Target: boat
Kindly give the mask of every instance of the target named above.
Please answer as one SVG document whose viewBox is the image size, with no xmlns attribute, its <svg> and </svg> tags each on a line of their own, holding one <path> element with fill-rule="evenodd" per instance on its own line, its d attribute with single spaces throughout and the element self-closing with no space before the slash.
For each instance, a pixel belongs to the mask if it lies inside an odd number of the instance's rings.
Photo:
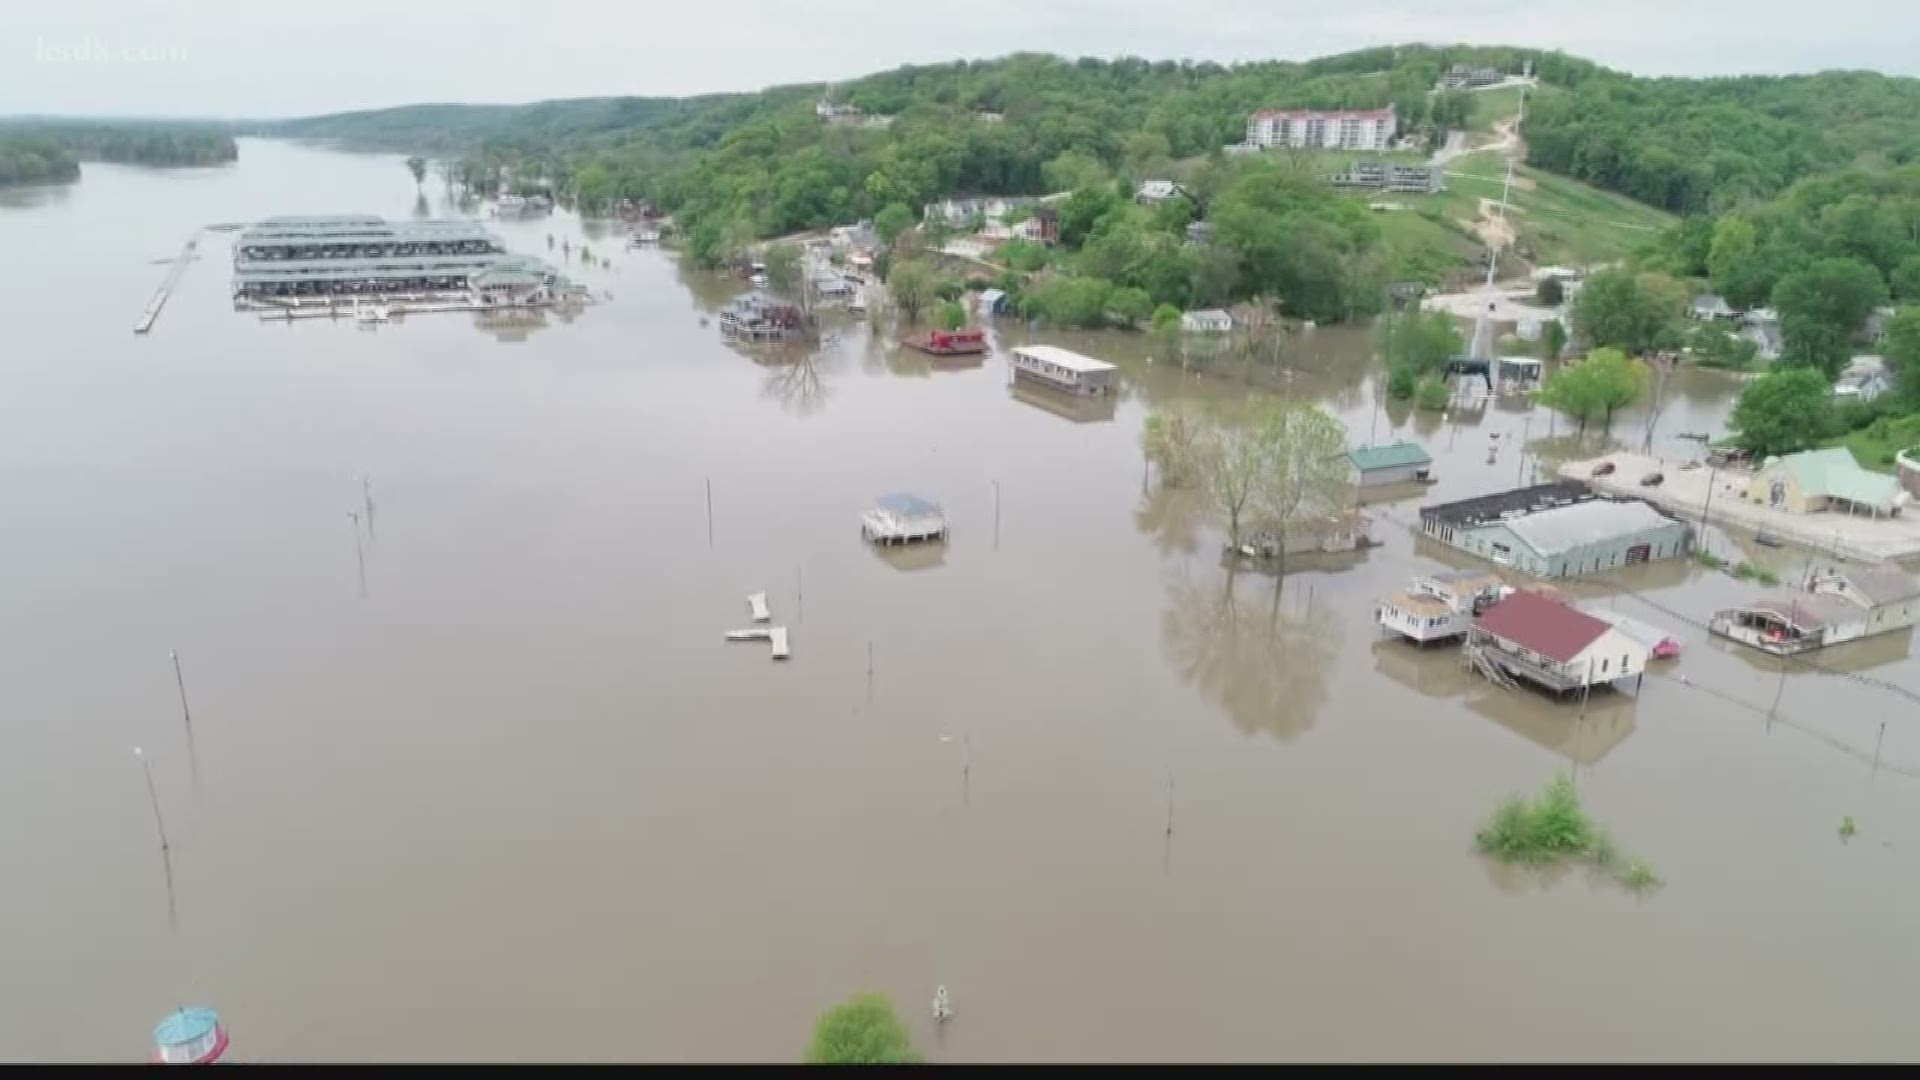
<svg viewBox="0 0 1920 1080">
<path fill-rule="evenodd" d="M 986 353 L 988 347 L 984 331 L 977 328 L 948 331 L 934 330 L 922 335 L 904 338 L 903 343 L 927 353 L 942 356 Z"/>
</svg>

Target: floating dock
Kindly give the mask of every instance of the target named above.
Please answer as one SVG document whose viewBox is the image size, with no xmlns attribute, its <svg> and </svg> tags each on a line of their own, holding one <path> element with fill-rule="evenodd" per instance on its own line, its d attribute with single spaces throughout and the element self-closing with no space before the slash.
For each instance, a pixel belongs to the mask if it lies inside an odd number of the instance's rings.
<svg viewBox="0 0 1920 1080">
<path fill-rule="evenodd" d="M 765 592 L 758 592 L 748 595 L 746 599 L 754 622 L 766 622 L 770 620 L 770 613 L 767 603 Z"/>
<path fill-rule="evenodd" d="M 188 238 L 181 251 L 172 262 L 163 281 L 135 323 L 133 329 L 136 334 L 144 334 L 149 332 L 159 316 L 164 306 L 196 253 L 199 236 L 197 232 Z"/>
<path fill-rule="evenodd" d="M 733 642 L 763 640 L 769 642 L 773 659 L 788 659 L 790 655 L 788 632 L 786 627 L 758 627 L 748 629 L 727 631 L 725 636 L 728 641 Z"/>
</svg>

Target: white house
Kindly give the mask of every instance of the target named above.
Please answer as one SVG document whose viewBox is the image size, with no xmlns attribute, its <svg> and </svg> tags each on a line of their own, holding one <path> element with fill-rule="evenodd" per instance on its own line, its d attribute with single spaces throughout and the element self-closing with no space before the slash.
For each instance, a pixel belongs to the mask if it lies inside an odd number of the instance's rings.
<svg viewBox="0 0 1920 1080">
<path fill-rule="evenodd" d="M 1869 568 L 1833 567 L 1812 576 L 1801 590 L 1753 599 L 1744 604 L 1715 612 L 1709 626 L 1711 632 L 1777 655 L 1802 652 L 1868 636 L 1906 629 L 1920 622 L 1920 583 L 1893 563 Z"/>
<path fill-rule="evenodd" d="M 1893 387 L 1893 377 L 1882 357 L 1870 355 L 1854 356 L 1836 380 L 1832 393 L 1835 400 L 1869 402 Z"/>
<path fill-rule="evenodd" d="M 1471 657 L 1485 670 L 1490 667 L 1509 677 L 1523 678 L 1558 693 L 1642 676 L 1652 651 L 1646 643 L 1603 620 L 1539 593 L 1522 590 L 1510 593 L 1477 617 L 1467 639 Z"/>
<path fill-rule="evenodd" d="M 1203 309 L 1184 313 L 1181 319 L 1181 330 L 1188 333 L 1227 333 L 1232 331 L 1234 324 L 1233 315 L 1222 309 Z"/>
<path fill-rule="evenodd" d="M 1187 197 L 1187 193 L 1183 187 L 1175 181 L 1161 179 L 1142 181 L 1135 194 L 1136 201 L 1143 205 L 1154 206 L 1175 197 Z"/>
<path fill-rule="evenodd" d="M 1407 588 L 1377 601 L 1376 618 L 1381 627 L 1420 644 L 1459 636 L 1468 632 L 1475 616 L 1510 590 L 1489 570 L 1450 570 L 1415 576 Z"/>
</svg>

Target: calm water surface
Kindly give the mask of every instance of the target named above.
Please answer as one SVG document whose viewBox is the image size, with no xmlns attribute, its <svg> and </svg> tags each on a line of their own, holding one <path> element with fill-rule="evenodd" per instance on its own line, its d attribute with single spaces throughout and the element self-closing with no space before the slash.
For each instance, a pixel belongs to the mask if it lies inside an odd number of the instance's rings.
<svg viewBox="0 0 1920 1080">
<path fill-rule="evenodd" d="M 1179 493 L 1143 492 L 1137 432 L 1156 403 L 1250 390 L 1148 361 L 1148 337 L 1043 335 L 1118 360 L 1127 385 L 1112 407 L 1076 410 L 1006 387 L 1003 360 L 940 368 L 849 325 L 812 355 L 752 359 L 701 322 L 736 289 L 563 215 L 501 228 L 514 248 L 548 257 L 547 234 L 612 262 L 573 273 L 613 298 L 574 317 L 486 327 L 446 313 L 389 325 L 264 324 L 227 306 L 229 236 L 213 233 L 150 337 L 129 329 L 179 244 L 199 225 L 285 212 L 424 212 L 400 160 L 248 141 L 235 168 L 167 172 L 89 165 L 79 184 L 0 198 L 1 275 L 15 310 L 0 357 L 0 707 L 11 749 L 0 757 L 1 924 L 0 1056 L 136 1059 L 155 1020 L 179 1002 L 217 1004 L 243 1058 L 795 1058 L 819 1010 L 860 987 L 892 994 L 933 1059 L 1914 1057 L 1910 1010 L 1920 979 L 1920 706 L 1854 678 L 1779 670 L 1689 629 L 1679 675 L 1577 711 L 1467 677 L 1454 653 L 1381 642 L 1370 623 L 1371 599 L 1453 556 L 1410 539 L 1418 496 L 1377 508 L 1384 547 L 1273 579 L 1222 571 L 1215 534 Z M 1511 442 L 1550 457 L 1575 448 L 1546 412 L 1498 411 L 1462 425 L 1378 407 L 1365 332 L 1321 330 L 1290 348 L 1291 390 L 1339 413 L 1357 439 L 1412 435 L 1436 451 L 1442 498 L 1508 487 L 1530 469 Z M 1594 814 L 1669 881 L 1645 900 L 1585 875 L 1514 875 L 1473 855 L 1470 836 L 1500 796 L 1572 770 Z M 856 517 L 877 493 L 903 487 L 942 498 L 955 523 L 947 550 L 883 559 L 858 540 Z M 1687 565 L 1576 588 L 1675 627 L 1639 596 L 1697 619 L 1748 587 Z M 1678 455 L 1677 431 L 1719 429 L 1735 387 L 1701 372 L 1677 381 L 1651 438 Z M 762 588 L 794 637 L 791 663 L 720 640 Z M 1824 658 L 1867 678 L 1920 686 L 1907 637 Z M 179 890 L 172 930 L 136 743 L 153 758 Z M 167 651 L 180 651 L 194 718 L 190 753 Z M 949 986 L 958 1017 L 938 1036 L 926 1016 L 935 984 Z M 371 474 L 375 512 L 355 558 L 362 474 Z M 1647 437 L 1643 412 L 1615 423 L 1623 442 Z M 1799 554 L 1750 549 L 1791 569 Z"/>
</svg>

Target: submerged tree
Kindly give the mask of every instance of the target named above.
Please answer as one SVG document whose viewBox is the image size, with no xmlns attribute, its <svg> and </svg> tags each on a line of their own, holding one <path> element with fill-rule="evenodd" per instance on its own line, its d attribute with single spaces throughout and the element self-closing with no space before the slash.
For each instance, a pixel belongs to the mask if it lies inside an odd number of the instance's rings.
<svg viewBox="0 0 1920 1080">
<path fill-rule="evenodd" d="M 405 163 L 415 182 L 417 189 L 423 184 L 427 170 L 427 160 L 423 157 L 416 155 L 407 158 Z"/>
<path fill-rule="evenodd" d="M 766 248 L 763 258 L 769 285 L 777 293 L 788 296 L 799 296 L 801 291 L 803 274 L 802 254 L 798 245 L 790 243 L 775 243 Z"/>
<path fill-rule="evenodd" d="M 922 261 L 915 260 L 901 263 L 891 268 L 886 283 L 889 294 L 908 322 L 916 322 L 921 312 L 936 296 L 939 284 L 938 277 L 932 266 Z"/>
<path fill-rule="evenodd" d="M 1577 419 L 1583 433 L 1589 421 L 1597 415 L 1604 418 L 1604 425 L 1609 427 L 1614 413 L 1638 399 L 1647 387 L 1650 377 L 1648 366 L 1616 349 L 1596 349 L 1581 362 L 1564 366 L 1547 379 L 1537 396 L 1538 402 Z"/>
<path fill-rule="evenodd" d="M 919 1063 L 922 1057 L 913 1047 L 906 1028 L 885 996 L 874 992 L 860 992 L 827 1010 L 818 1020 L 806 1052 L 808 1064 L 874 1064 Z"/>
<path fill-rule="evenodd" d="M 1166 419 L 1149 432 L 1148 454 L 1163 454 L 1163 473 L 1191 476 L 1226 531 L 1230 547 L 1238 548 L 1247 528 L 1264 528 L 1274 532 L 1283 548 L 1286 536 L 1308 521 L 1321 517 L 1339 508 L 1346 490 L 1345 431 L 1339 421 L 1311 404 L 1290 402 L 1265 408 L 1221 407 L 1195 420 L 1191 436 Z"/>
</svg>

